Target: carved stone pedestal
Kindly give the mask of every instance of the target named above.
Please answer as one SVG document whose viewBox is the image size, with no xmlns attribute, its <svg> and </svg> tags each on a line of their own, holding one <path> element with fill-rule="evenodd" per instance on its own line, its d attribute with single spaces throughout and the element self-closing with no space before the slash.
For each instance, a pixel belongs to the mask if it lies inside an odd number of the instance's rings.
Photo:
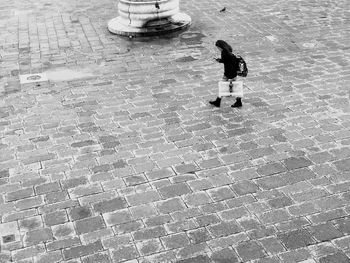
<svg viewBox="0 0 350 263">
<path fill-rule="evenodd" d="M 109 21 L 108 26 L 109 31 L 115 34 L 130 36 L 150 36 L 173 32 L 186 28 L 191 24 L 191 19 L 188 15 L 179 12 L 179 0 L 119 0 L 118 9 L 119 16 Z"/>
</svg>

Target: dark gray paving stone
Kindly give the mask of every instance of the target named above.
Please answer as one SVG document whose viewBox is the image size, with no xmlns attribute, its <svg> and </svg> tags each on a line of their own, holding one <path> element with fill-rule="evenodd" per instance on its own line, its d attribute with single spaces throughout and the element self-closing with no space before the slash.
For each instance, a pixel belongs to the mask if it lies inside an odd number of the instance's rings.
<svg viewBox="0 0 350 263">
<path fill-rule="evenodd" d="M 302 248 L 310 245 L 315 243 L 310 233 L 307 231 L 303 229 L 298 229 L 300 230 L 294 230 L 289 232 L 276 234 L 278 235 L 277 236 L 285 246 L 289 249 L 293 249 Z"/>
<path fill-rule="evenodd" d="M 337 229 L 338 229 L 345 235 L 349 235 L 350 233 L 350 217 L 344 217 L 346 218 L 341 218 L 334 221 L 336 224 Z"/>
<path fill-rule="evenodd" d="M 235 192 L 236 193 L 241 196 L 241 195 L 245 195 L 255 193 L 259 191 L 259 187 L 253 182 L 248 180 L 241 180 L 243 181 L 239 181 L 239 182 L 232 185 L 231 186 L 232 188 Z"/>
<path fill-rule="evenodd" d="M 177 233 L 175 234 L 166 236 L 161 238 L 161 240 L 163 244 L 166 249 L 174 249 L 182 247 L 190 244 L 190 242 L 187 235 L 184 233 Z"/>
<path fill-rule="evenodd" d="M 290 157 L 292 158 L 285 159 L 283 162 L 287 169 L 290 170 L 306 167 L 312 165 L 312 162 L 304 157 Z"/>
<path fill-rule="evenodd" d="M 282 197 L 273 198 L 275 199 L 268 200 L 268 204 L 273 208 L 277 208 L 275 209 L 281 208 L 292 205 L 294 203 L 290 197 L 286 196 L 280 196 Z"/>
<path fill-rule="evenodd" d="M 24 241 L 27 246 L 35 245 L 38 244 L 42 242 L 46 242 L 54 240 L 53 239 L 53 237 L 52 232 L 50 228 L 44 228 L 42 229 L 33 230 L 31 231 L 26 233 Z"/>
<path fill-rule="evenodd" d="M 339 171 L 344 172 L 350 171 L 350 158 L 346 159 L 334 162 L 334 164 Z"/>
<path fill-rule="evenodd" d="M 158 238 L 166 235 L 167 232 L 166 231 L 164 227 L 165 226 L 156 226 L 158 227 L 148 228 L 142 229 L 134 232 L 133 235 L 135 240 L 143 240 L 155 238 Z"/>
<path fill-rule="evenodd" d="M 209 257 L 205 255 L 201 255 L 194 257 L 190 258 L 177 261 L 174 263 L 211 263 L 211 261 Z"/>
<path fill-rule="evenodd" d="M 177 183 L 179 184 L 175 184 L 159 188 L 158 190 L 161 195 L 164 199 L 166 199 L 170 198 L 187 194 L 191 193 L 192 191 L 188 186 L 186 183 Z"/>
<path fill-rule="evenodd" d="M 324 224 L 323 224 L 312 226 L 309 228 L 310 232 L 313 236 L 313 237 L 319 241 L 323 242 L 325 241 L 329 241 L 333 239 L 341 237 L 343 234 L 338 230 L 335 227 L 332 223 L 326 223 Z"/>
<path fill-rule="evenodd" d="M 232 249 L 227 248 L 217 251 L 213 252 L 212 256 L 211 254 L 211 259 L 213 262 L 214 263 L 234 263 L 239 262 L 237 255 Z"/>
<path fill-rule="evenodd" d="M 43 216 L 45 224 L 48 226 L 51 226 L 64 223 L 69 220 L 68 219 L 67 214 L 65 210 L 60 210 L 62 211 L 57 211 L 52 213 L 46 214 Z"/>
<path fill-rule="evenodd" d="M 77 234 L 82 234 L 96 231 L 102 229 L 106 227 L 104 221 L 101 216 L 95 216 L 97 217 L 92 217 L 79 220 L 75 221 L 75 225 Z"/>
<path fill-rule="evenodd" d="M 208 227 L 209 230 L 212 235 L 216 238 L 230 235 L 238 233 L 242 231 L 242 230 L 236 223 L 231 221 L 232 222 L 223 222 L 216 225 L 212 225 Z"/>
<path fill-rule="evenodd" d="M 102 241 L 96 241 L 96 242 L 85 245 L 78 246 L 70 248 L 64 249 L 63 252 L 63 256 L 65 260 L 77 258 L 88 255 L 94 254 L 102 250 L 103 250 L 103 248 L 101 242 Z"/>
<path fill-rule="evenodd" d="M 210 234 L 206 228 L 199 228 L 197 229 L 188 231 L 187 234 L 191 243 L 196 244 L 208 241 L 212 239 L 211 235 Z"/>
<path fill-rule="evenodd" d="M 238 255 L 245 261 L 253 260 L 256 259 L 260 258 L 265 257 L 265 253 L 263 248 L 258 242 L 254 241 L 247 241 L 249 242 L 244 242 L 239 244 L 236 248 Z"/>
<path fill-rule="evenodd" d="M 330 255 L 320 258 L 319 262 L 322 263 L 348 263 L 350 262 L 350 258 L 343 253 L 342 252 L 338 252 L 338 253 Z"/>
<path fill-rule="evenodd" d="M 93 204 L 93 208 L 95 212 L 102 213 L 111 212 L 122 209 L 127 207 L 127 205 L 126 200 L 122 197 L 118 197 L 110 200 L 106 200 Z"/>
<path fill-rule="evenodd" d="M 257 169 L 257 173 L 261 175 L 262 176 L 267 176 L 280 173 L 287 171 L 286 167 L 284 166 L 280 163 L 270 163 L 263 166 L 261 166 Z"/>
<path fill-rule="evenodd" d="M 96 253 L 96 254 L 82 258 L 82 262 L 85 263 L 110 263 L 112 262 L 109 255 L 106 253 Z"/>
<path fill-rule="evenodd" d="M 80 220 L 88 217 L 92 216 L 92 213 L 90 208 L 86 206 L 77 206 L 79 207 L 75 207 L 71 209 L 70 208 L 69 215 L 72 221 Z"/>
</svg>

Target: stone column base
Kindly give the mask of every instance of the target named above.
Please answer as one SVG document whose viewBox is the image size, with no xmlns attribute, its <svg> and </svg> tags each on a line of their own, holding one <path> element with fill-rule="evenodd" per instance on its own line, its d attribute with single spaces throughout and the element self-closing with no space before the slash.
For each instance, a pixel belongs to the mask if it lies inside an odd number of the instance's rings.
<svg viewBox="0 0 350 263">
<path fill-rule="evenodd" d="M 112 33 L 125 36 L 153 36 L 160 35 L 177 31 L 187 28 L 191 23 L 191 17 L 186 14 L 182 13 L 178 13 L 174 15 L 167 18 L 156 20 L 150 21 L 143 27 L 134 27 L 125 25 L 121 23 L 121 18 L 117 17 L 113 19 L 108 22 L 108 30 Z"/>
</svg>

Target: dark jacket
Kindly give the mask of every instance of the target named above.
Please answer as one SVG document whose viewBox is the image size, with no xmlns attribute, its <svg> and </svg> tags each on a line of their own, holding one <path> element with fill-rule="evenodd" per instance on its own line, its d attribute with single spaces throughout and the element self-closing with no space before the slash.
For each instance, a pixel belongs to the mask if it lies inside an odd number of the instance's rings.
<svg viewBox="0 0 350 263">
<path fill-rule="evenodd" d="M 217 60 L 219 62 L 224 64 L 224 75 L 229 79 L 235 78 L 237 76 L 237 72 L 239 68 L 239 61 L 234 54 L 228 52 L 224 50 L 221 53 L 221 58 Z"/>
</svg>

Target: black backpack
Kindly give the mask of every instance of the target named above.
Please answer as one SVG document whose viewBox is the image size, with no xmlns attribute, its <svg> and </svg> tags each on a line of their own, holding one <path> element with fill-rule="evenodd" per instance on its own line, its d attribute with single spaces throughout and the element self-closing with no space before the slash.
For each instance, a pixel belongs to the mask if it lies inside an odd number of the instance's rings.
<svg viewBox="0 0 350 263">
<path fill-rule="evenodd" d="M 246 77 L 248 73 L 248 70 L 247 65 L 243 58 L 240 56 L 236 56 L 239 61 L 238 64 L 238 68 L 237 75 L 242 77 Z"/>
</svg>

